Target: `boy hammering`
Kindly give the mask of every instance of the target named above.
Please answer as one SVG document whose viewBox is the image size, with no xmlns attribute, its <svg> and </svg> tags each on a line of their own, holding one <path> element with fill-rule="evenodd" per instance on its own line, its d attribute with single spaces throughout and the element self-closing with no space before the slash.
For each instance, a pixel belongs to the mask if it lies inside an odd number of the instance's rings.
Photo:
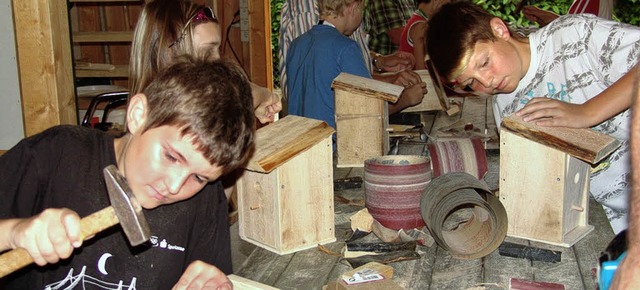
<svg viewBox="0 0 640 290">
<path fill-rule="evenodd" d="M 226 274 L 231 272 L 231 264 L 227 201 L 218 178 L 241 165 L 252 150 L 255 126 L 250 84 L 240 68 L 225 61 L 208 61 L 185 58 L 179 60 L 158 75 L 142 92 L 131 96 L 126 115 L 127 134 L 117 139 L 99 130 L 75 126 L 57 126 L 22 141 L 0 157 L 0 251 L 21 247 L 29 252 L 36 264 L 5 277 L 0 283 L 2 289 L 82 288 L 86 286 L 107 289 L 232 289 Z M 79 219 L 110 205 L 102 173 L 103 167 L 116 164 L 141 206 L 152 231 L 151 242 L 132 248 L 117 225 L 86 241 L 82 242 L 79 225 Z"/>
<path fill-rule="evenodd" d="M 591 128 L 619 139 L 623 145 L 607 159 L 593 169 L 590 182 L 590 193 L 604 208 L 614 231 L 618 232 L 627 227 L 627 202 L 630 185 L 629 138 L 630 110 L 633 82 L 637 70 L 633 69 L 640 58 L 640 28 L 598 18 L 592 15 L 565 15 L 526 37 L 513 34 L 504 22 L 472 3 L 460 2 L 445 5 L 431 19 L 427 34 L 427 49 L 436 68 L 442 77 L 456 89 L 478 94 L 495 95 L 494 108 L 497 125 L 505 115 L 515 114 L 523 116 L 524 120 L 543 126 L 559 126 L 579 128 Z"/>
</svg>

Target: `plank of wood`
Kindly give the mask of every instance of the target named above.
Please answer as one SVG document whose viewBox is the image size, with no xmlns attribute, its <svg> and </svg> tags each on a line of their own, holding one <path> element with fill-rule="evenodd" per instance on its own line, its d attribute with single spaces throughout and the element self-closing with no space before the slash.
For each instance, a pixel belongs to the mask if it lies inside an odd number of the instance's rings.
<svg viewBox="0 0 640 290">
<path fill-rule="evenodd" d="M 71 57 L 71 50 L 69 37 L 68 10 L 66 1 L 30 0 L 21 1 L 13 0 L 12 4 L 14 20 L 17 58 L 25 136 L 31 136 L 55 125 L 64 124 L 77 124 L 77 110 L 75 106 L 75 98 Z"/>
<path fill-rule="evenodd" d="M 390 102 L 396 103 L 404 88 L 400 86 L 369 78 L 362 77 L 346 73 L 340 73 L 334 80 L 331 87 L 335 90 L 342 90 L 350 92 L 356 92 L 367 96 L 368 97 L 380 99 Z"/>
<path fill-rule="evenodd" d="M 239 290 L 274 290 L 279 289 L 268 285 L 261 283 L 233 274 L 227 276 L 232 283 L 233 284 L 233 288 Z"/>
<path fill-rule="evenodd" d="M 131 42 L 133 37 L 133 31 L 105 31 L 103 32 L 100 31 L 96 32 L 77 32 L 73 33 L 72 38 L 73 43 L 84 43 L 107 42 Z"/>
<path fill-rule="evenodd" d="M 100 77 L 127 78 L 129 75 L 129 65 L 114 65 L 114 70 L 88 70 L 76 67 L 75 73 L 77 77 L 89 77 L 91 78 Z"/>
<path fill-rule="evenodd" d="M 503 119 L 502 123 L 502 127 L 516 134 L 524 137 L 530 140 L 564 152 L 589 163 L 594 164 L 600 161 L 620 146 L 620 141 L 610 136 L 595 131 L 590 129 L 579 129 L 560 127 L 542 127 L 530 122 L 524 122 L 520 116 L 511 115 Z"/>
<path fill-rule="evenodd" d="M 509 289 L 518 290 L 564 290 L 565 286 L 561 284 L 555 283 L 544 282 L 519 279 L 511 278 L 509 285 Z"/>
<path fill-rule="evenodd" d="M 434 83 L 428 70 L 417 70 L 413 72 L 418 74 L 423 82 L 425 82 L 427 86 L 427 92 L 424 96 L 421 103 L 417 105 L 406 108 L 401 112 L 419 112 L 424 111 L 443 110 L 444 108 L 440 100 L 435 88 Z"/>
<path fill-rule="evenodd" d="M 242 266 L 235 274 L 264 284 L 273 286 L 280 277 L 283 271 L 284 271 L 295 254 L 279 255 L 257 246 Z"/>
<path fill-rule="evenodd" d="M 275 168 L 318 143 L 321 140 L 334 133 L 334 129 L 322 121 L 293 115 L 289 115 L 274 123 L 257 130 L 256 135 L 256 149 L 252 157 L 247 166 L 247 169 L 259 172 L 270 172 Z"/>
<path fill-rule="evenodd" d="M 437 246 L 427 247 L 420 246 L 416 249 L 422 258 L 418 260 L 404 261 L 390 264 L 394 269 L 394 280 L 397 284 L 405 289 L 430 289 L 432 279 Z"/>
<path fill-rule="evenodd" d="M 536 270 L 532 268 L 531 261 L 525 259 L 501 256 L 498 251 L 494 251 L 494 252 L 484 257 L 483 269 L 484 273 L 483 278 L 483 283 L 486 285 L 491 285 L 496 286 L 495 289 L 508 289 L 509 282 L 511 278 L 516 278 L 532 280 L 535 278 L 534 271 Z M 508 241 L 513 240 L 512 238 L 508 237 L 504 240 Z M 492 286 L 490 289 L 494 289 Z"/>
<path fill-rule="evenodd" d="M 536 269 L 535 276 L 535 280 L 562 284 L 568 289 L 585 289 L 582 280 L 580 269 L 576 261 L 576 257 L 573 248 L 565 248 L 562 253 L 562 263 L 550 263 L 534 261 L 531 263 Z M 538 245 L 538 244 L 532 242 L 532 246 L 539 247 L 543 244 Z"/>
<path fill-rule="evenodd" d="M 453 257 L 445 250 L 438 246 L 436 252 L 436 257 L 434 264 L 431 284 L 429 289 L 465 289 L 479 286 L 483 281 L 483 274 L 482 259 L 466 260 L 458 259 Z"/>
<path fill-rule="evenodd" d="M 294 289 L 299 288 L 302 284 L 307 289 L 318 289 L 328 283 L 327 279 L 330 272 L 333 268 L 335 264 L 339 261 L 340 257 L 331 255 L 318 250 L 317 248 L 314 248 L 298 252 L 294 255 L 286 269 L 281 274 L 279 279 L 273 286 L 284 289 Z M 336 242 L 324 246 L 329 250 L 338 253 L 345 243 L 340 242 Z"/>
</svg>

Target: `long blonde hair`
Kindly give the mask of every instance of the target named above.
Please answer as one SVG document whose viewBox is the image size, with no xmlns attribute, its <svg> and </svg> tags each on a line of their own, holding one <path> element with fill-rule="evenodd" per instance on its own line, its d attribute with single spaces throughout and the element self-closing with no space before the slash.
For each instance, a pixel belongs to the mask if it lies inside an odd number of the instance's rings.
<svg viewBox="0 0 640 290">
<path fill-rule="evenodd" d="M 195 56 L 196 52 L 192 38 L 194 25 L 190 25 L 185 30 L 185 24 L 200 10 L 205 6 L 186 1 L 168 0 L 156 0 L 145 4 L 134 31 L 131 53 L 129 73 L 129 91 L 131 95 L 142 92 L 161 70 L 171 65 L 175 58 L 182 55 L 190 55 Z"/>
</svg>

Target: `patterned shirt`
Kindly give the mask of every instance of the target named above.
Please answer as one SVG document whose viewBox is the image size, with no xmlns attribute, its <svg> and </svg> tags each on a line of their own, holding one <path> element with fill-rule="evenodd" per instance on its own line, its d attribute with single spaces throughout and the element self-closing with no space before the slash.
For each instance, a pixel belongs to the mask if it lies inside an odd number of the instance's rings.
<svg viewBox="0 0 640 290">
<path fill-rule="evenodd" d="M 496 95 L 494 106 L 496 124 L 500 124 L 502 117 L 512 114 L 522 107 L 532 98 L 544 96 L 571 103 L 581 104 L 594 97 L 610 86 L 634 67 L 640 58 L 640 28 L 625 24 L 601 19 L 589 14 L 564 15 L 548 25 L 529 35 L 531 58 L 529 69 L 513 93 Z M 618 232 L 627 227 L 627 200 L 630 188 L 629 144 L 630 110 L 627 110 L 594 127 L 593 129 L 621 140 L 622 146 L 606 159 L 597 164 L 592 173 L 589 192 L 602 204 L 615 232 Z"/>
<path fill-rule="evenodd" d="M 370 50 L 381 54 L 386 55 L 396 52 L 399 46 L 392 43 L 386 32 L 390 30 L 404 27 L 416 8 L 412 0 L 370 0 L 366 2 L 364 18 L 365 29 L 370 37 L 368 46 Z"/>
</svg>

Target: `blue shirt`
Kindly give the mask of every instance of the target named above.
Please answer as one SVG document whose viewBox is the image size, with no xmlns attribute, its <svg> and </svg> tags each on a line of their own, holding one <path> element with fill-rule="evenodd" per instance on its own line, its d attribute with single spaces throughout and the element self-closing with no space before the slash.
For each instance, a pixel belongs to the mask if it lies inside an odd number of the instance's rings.
<svg viewBox="0 0 640 290">
<path fill-rule="evenodd" d="M 288 97 L 288 114 L 322 120 L 334 128 L 336 127 L 335 120 L 334 92 L 331 87 L 333 80 L 342 72 L 369 78 L 372 78 L 363 59 L 358 43 L 343 35 L 335 28 L 330 25 L 315 25 L 314 27 L 293 41 L 289 49 L 286 62 L 286 66 Z"/>
</svg>

